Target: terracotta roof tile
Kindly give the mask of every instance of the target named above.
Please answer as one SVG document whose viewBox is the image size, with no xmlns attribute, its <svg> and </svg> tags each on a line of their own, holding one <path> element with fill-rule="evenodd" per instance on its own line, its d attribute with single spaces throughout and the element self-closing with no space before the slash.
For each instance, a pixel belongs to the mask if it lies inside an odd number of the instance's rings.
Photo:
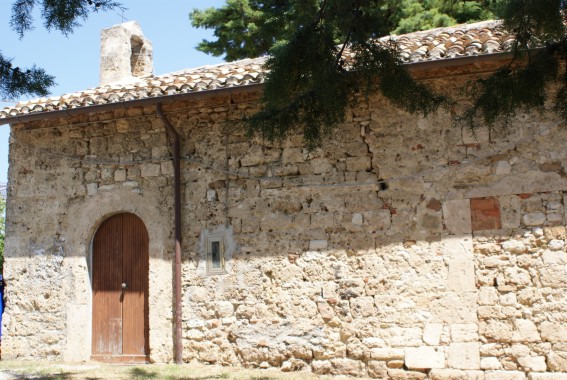
<svg viewBox="0 0 567 380">
<path fill-rule="evenodd" d="M 0 110 L 0 120 L 24 114 L 54 111 L 155 97 L 241 86 L 252 84 L 263 83 L 266 73 L 263 67 L 266 57 L 247 59 L 234 62 L 188 69 L 156 76 L 139 78 L 135 83 L 120 84 L 116 83 L 63 95 L 20 102 L 17 105 Z M 400 51 L 400 55 L 405 62 L 411 63 L 502 52 L 508 49 L 513 41 L 513 36 L 502 29 L 500 21 L 488 21 L 472 24 L 466 24 L 417 32 L 404 35 L 381 38 L 382 43 L 393 43 Z"/>
</svg>

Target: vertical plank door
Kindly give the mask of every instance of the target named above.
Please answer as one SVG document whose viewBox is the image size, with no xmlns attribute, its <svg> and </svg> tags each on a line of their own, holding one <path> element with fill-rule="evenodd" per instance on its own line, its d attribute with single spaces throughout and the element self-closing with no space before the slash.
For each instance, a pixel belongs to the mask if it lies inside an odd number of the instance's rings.
<svg viewBox="0 0 567 380">
<path fill-rule="evenodd" d="M 115 215 L 103 222 L 97 231 L 93 240 L 92 273 L 93 304 L 92 341 L 92 359 L 110 362 L 137 362 L 146 361 L 149 350 L 148 298 L 149 240 L 148 234 L 143 222 L 133 214 L 124 213 Z"/>
</svg>

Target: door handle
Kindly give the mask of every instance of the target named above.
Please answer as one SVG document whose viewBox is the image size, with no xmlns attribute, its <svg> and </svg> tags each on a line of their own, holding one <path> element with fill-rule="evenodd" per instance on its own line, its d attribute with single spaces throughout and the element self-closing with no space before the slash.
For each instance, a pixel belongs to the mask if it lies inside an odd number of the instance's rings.
<svg viewBox="0 0 567 380">
<path fill-rule="evenodd" d="M 122 283 L 121 287 L 122 291 L 126 291 L 127 289 L 127 285 L 126 283 Z"/>
</svg>

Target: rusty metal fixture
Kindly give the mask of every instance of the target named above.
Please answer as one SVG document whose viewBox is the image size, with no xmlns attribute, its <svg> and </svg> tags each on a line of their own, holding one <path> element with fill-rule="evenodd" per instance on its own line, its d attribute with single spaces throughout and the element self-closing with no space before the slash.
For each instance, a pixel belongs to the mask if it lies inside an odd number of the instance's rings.
<svg viewBox="0 0 567 380">
<path fill-rule="evenodd" d="M 181 289 L 182 278 L 181 269 L 182 256 L 181 251 L 181 242 L 182 238 L 181 229 L 181 207 L 180 158 L 180 140 L 179 135 L 163 113 L 161 103 L 156 103 L 156 111 L 158 116 L 166 128 L 173 155 L 174 175 L 174 212 L 175 234 L 175 253 L 174 276 L 174 360 L 176 364 L 183 364 L 182 351 L 182 311 L 181 298 L 182 294 Z"/>
</svg>

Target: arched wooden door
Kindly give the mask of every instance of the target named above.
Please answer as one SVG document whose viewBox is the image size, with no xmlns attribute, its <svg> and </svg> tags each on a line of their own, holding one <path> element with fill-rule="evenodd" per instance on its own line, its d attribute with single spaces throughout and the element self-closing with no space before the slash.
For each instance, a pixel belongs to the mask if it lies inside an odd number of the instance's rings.
<svg viewBox="0 0 567 380">
<path fill-rule="evenodd" d="M 92 259 L 92 359 L 107 362 L 143 362 L 148 360 L 149 351 L 148 294 L 149 246 L 148 232 L 142 220 L 133 214 L 123 213 L 112 216 L 101 224 L 93 238 Z"/>
</svg>

